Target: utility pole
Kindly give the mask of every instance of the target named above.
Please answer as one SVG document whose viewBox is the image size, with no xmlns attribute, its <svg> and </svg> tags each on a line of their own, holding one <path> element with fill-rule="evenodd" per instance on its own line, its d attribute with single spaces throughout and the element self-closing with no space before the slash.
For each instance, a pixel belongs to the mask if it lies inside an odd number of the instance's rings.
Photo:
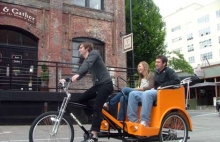
<svg viewBox="0 0 220 142">
<path fill-rule="evenodd" d="M 131 49 L 132 59 L 132 87 L 136 86 L 134 84 L 134 75 L 133 77 L 134 73 L 133 71 L 134 65 L 134 46 L 132 51 Z M 133 33 L 132 20 L 132 0 L 130 0 L 130 32 Z"/>
</svg>

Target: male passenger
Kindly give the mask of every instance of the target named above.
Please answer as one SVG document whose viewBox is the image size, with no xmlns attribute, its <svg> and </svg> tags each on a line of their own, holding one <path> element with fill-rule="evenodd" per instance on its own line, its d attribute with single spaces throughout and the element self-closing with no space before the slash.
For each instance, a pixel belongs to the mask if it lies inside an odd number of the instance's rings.
<svg viewBox="0 0 220 142">
<path fill-rule="evenodd" d="M 166 56 L 162 55 L 160 55 L 156 57 L 155 68 L 156 66 L 155 73 L 155 78 L 154 76 L 155 86 L 151 90 L 147 90 L 143 92 L 139 91 L 134 91 L 130 92 L 128 100 L 128 108 L 127 112 L 128 118 L 131 122 L 139 122 L 138 117 L 138 113 L 137 115 L 138 109 L 138 103 L 140 102 L 142 103 L 141 118 L 140 124 L 145 125 L 143 126 L 148 127 L 150 122 L 150 114 L 153 103 L 157 99 L 157 95 L 158 89 L 160 89 L 165 86 L 172 85 L 180 84 L 180 80 L 176 73 L 175 74 L 174 70 L 170 69 L 167 65 L 168 60 Z"/>
</svg>

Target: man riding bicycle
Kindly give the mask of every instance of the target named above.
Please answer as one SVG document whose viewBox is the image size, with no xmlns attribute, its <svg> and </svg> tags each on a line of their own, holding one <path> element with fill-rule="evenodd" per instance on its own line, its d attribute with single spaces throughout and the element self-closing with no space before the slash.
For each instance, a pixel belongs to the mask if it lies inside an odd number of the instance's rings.
<svg viewBox="0 0 220 142">
<path fill-rule="evenodd" d="M 83 141 L 90 142 L 94 142 L 98 141 L 98 137 L 96 133 L 100 131 L 101 119 L 101 114 L 102 108 L 108 97 L 113 91 L 113 84 L 109 73 L 98 51 L 94 50 L 93 49 L 93 44 L 86 42 L 79 44 L 79 52 L 81 56 L 85 59 L 79 69 L 77 73 L 71 77 L 71 82 L 75 82 L 79 80 L 84 77 L 87 73 L 88 72 L 90 72 L 92 76 L 93 86 L 86 91 L 80 96 L 79 97 L 79 103 L 85 103 L 89 101 L 90 100 L 95 98 L 95 101 L 93 105 L 93 114 L 91 130 L 91 134 L 90 134 L 88 139 Z M 60 81 L 64 81 L 63 79 Z"/>
</svg>

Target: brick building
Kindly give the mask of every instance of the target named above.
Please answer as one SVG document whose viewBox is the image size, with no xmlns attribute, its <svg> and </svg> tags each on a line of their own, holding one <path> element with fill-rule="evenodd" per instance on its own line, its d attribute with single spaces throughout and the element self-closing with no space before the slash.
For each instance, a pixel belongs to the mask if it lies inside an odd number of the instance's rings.
<svg viewBox="0 0 220 142">
<path fill-rule="evenodd" d="M 108 0 L 27 0 L 0 0 L 0 53 L 1 57 L 21 59 L 29 59 L 45 61 L 54 61 L 68 63 L 80 63 L 79 59 L 75 58 L 79 56 L 77 48 L 79 43 L 83 41 L 89 41 L 94 43 L 95 48 L 99 50 L 101 55 L 107 66 L 122 67 L 126 67 L 126 55 L 122 53 L 122 44 L 120 36 L 120 32 L 125 33 L 125 6 L 124 1 Z M 55 69 L 50 69 L 50 84 L 55 81 Z M 66 72 L 66 74 L 70 74 L 74 72 L 74 68 L 70 71 Z M 38 70 L 38 77 L 39 75 L 39 68 Z M 4 65 L 4 62 L 0 63 Z"/>
</svg>

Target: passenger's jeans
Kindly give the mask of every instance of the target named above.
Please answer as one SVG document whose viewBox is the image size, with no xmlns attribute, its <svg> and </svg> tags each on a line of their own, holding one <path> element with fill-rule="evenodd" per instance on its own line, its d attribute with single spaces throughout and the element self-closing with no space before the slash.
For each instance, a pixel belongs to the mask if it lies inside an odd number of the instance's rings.
<svg viewBox="0 0 220 142">
<path fill-rule="evenodd" d="M 129 94 L 128 103 L 128 107 L 127 111 L 128 115 L 128 119 L 133 122 L 135 122 L 138 118 L 138 103 L 141 102 L 142 104 L 141 116 L 141 120 L 148 122 L 150 122 L 150 115 L 152 106 L 154 101 L 156 101 L 157 95 L 157 90 L 153 89 L 151 90 L 147 90 L 143 92 L 139 91 L 133 91 Z"/>
<path fill-rule="evenodd" d="M 112 107 L 119 103 L 120 100 L 120 106 L 118 114 L 118 120 L 124 120 L 124 116 L 126 116 L 127 105 L 128 97 L 128 96 L 130 92 L 135 90 L 135 89 L 127 87 L 125 87 L 121 90 L 122 92 L 117 93 L 112 99 L 108 102 L 107 103 L 109 107 Z M 123 96 L 122 91 L 124 94 Z M 125 99 L 124 97 L 125 94 Z"/>
</svg>

